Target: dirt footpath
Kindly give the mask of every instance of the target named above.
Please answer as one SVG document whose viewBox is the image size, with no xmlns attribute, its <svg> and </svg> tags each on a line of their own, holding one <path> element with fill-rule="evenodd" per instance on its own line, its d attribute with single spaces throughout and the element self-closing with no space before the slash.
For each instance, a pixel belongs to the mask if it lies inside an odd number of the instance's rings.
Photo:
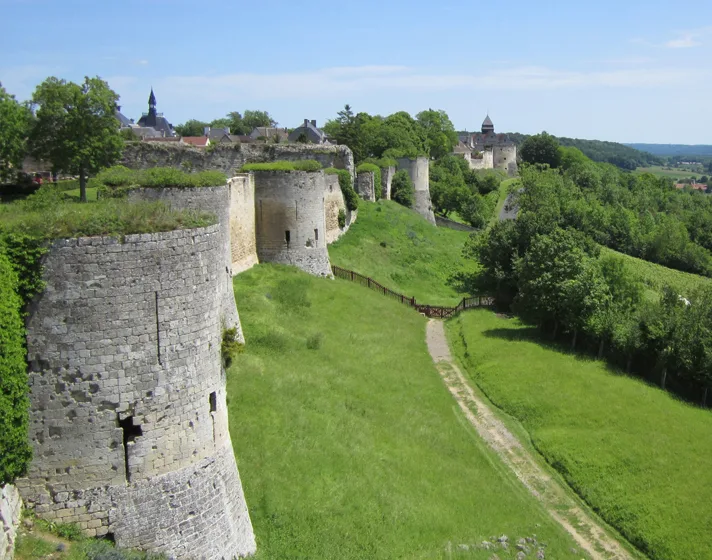
<svg viewBox="0 0 712 560">
<path fill-rule="evenodd" d="M 590 515 L 580 507 L 564 489 L 560 481 L 550 476 L 531 454 L 495 415 L 489 406 L 474 392 L 466 379 L 453 361 L 445 334 L 444 322 L 432 319 L 427 323 L 426 340 L 429 351 L 443 380 L 468 420 L 487 443 L 501 458 L 521 482 L 546 508 L 551 516 L 558 522 L 593 559 L 632 559 L 635 558 Z"/>
</svg>

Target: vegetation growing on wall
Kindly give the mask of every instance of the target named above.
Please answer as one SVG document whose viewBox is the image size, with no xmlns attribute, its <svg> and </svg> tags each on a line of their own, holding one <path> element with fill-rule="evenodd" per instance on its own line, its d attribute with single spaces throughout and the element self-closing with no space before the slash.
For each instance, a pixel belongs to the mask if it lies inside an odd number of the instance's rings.
<svg viewBox="0 0 712 560">
<path fill-rule="evenodd" d="M 414 201 L 414 186 L 406 170 L 398 170 L 394 175 L 391 185 L 391 199 L 405 207 L 412 208 Z"/>
<path fill-rule="evenodd" d="M 95 179 L 96 183 L 110 187 L 157 187 L 170 187 L 185 188 L 218 186 L 225 185 L 227 181 L 226 175 L 218 171 L 203 171 L 195 173 L 186 172 L 175 168 L 165 167 L 158 167 L 145 170 L 134 170 L 121 166 L 115 166 L 99 172 Z"/>
<path fill-rule="evenodd" d="M 280 171 L 284 172 L 297 171 L 314 172 L 322 170 L 322 165 L 315 160 L 299 160 L 297 161 L 280 161 L 265 163 L 252 163 L 246 164 L 241 168 L 241 172 L 262 171 Z"/>
<path fill-rule="evenodd" d="M 369 173 L 369 172 L 374 174 L 374 189 L 375 199 L 378 200 L 382 198 L 382 183 L 381 168 L 377 165 L 370 163 L 361 163 L 356 169 L 356 173 Z"/>
<path fill-rule="evenodd" d="M 29 411 L 28 386 L 25 356 L 25 331 L 21 313 L 22 300 L 18 293 L 18 275 L 0 244 L 0 486 L 10 482 L 24 473 L 32 456 L 32 452 L 28 437 Z"/>
<path fill-rule="evenodd" d="M 339 184 L 344 197 L 346 206 L 349 211 L 354 211 L 358 209 L 359 198 L 353 187 L 353 182 L 351 174 L 348 170 L 342 169 L 337 169 L 332 167 L 324 170 L 326 174 L 336 174 L 338 177 Z"/>
</svg>

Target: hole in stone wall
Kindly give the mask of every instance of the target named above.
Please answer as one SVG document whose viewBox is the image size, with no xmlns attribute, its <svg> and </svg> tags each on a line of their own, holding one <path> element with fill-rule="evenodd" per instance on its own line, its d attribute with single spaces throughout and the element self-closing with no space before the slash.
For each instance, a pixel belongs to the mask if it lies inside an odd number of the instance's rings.
<svg viewBox="0 0 712 560">
<path fill-rule="evenodd" d="M 216 412 L 217 408 L 217 403 L 216 392 L 211 392 L 209 396 L 209 400 L 210 412 Z"/>
<path fill-rule="evenodd" d="M 285 240 L 288 245 L 290 243 L 290 239 L 291 235 L 290 234 L 290 230 L 286 230 L 285 233 Z"/>
<path fill-rule="evenodd" d="M 125 466 L 125 474 L 127 482 L 130 482 L 129 459 L 129 451 L 128 444 L 134 442 L 138 436 L 143 435 L 141 425 L 134 425 L 134 416 L 129 416 L 124 419 L 118 418 L 118 422 L 123 432 L 123 439 Z"/>
<path fill-rule="evenodd" d="M 314 235 L 315 241 L 318 241 L 318 229 L 314 229 Z"/>
<path fill-rule="evenodd" d="M 104 535 L 103 539 L 113 543 L 115 543 L 115 536 L 113 532 L 109 532 Z"/>
</svg>

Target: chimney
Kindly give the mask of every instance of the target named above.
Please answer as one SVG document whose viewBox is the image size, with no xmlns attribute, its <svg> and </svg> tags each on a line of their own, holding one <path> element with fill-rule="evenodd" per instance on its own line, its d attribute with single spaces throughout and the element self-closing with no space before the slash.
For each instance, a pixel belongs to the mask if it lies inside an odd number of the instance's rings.
<svg viewBox="0 0 712 560">
<path fill-rule="evenodd" d="M 311 124 L 315 127 L 316 127 L 316 120 L 311 120 Z"/>
<path fill-rule="evenodd" d="M 308 128 L 309 123 L 308 119 L 304 119 L 304 125 L 303 123 L 304 128 Z"/>
<path fill-rule="evenodd" d="M 211 127 L 207 126 L 208 127 L 204 127 L 204 136 L 208 137 L 211 130 Z"/>
</svg>

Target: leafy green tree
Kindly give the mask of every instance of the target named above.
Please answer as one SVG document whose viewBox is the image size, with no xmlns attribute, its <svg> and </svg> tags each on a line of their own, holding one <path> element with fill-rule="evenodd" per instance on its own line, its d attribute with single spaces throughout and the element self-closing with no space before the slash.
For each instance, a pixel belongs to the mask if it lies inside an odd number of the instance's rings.
<svg viewBox="0 0 712 560">
<path fill-rule="evenodd" d="M 250 134 L 256 127 L 274 127 L 278 124 L 277 121 L 272 118 L 267 111 L 253 110 L 245 110 L 242 119 L 243 130 L 245 130 L 245 134 Z"/>
<path fill-rule="evenodd" d="M 543 132 L 537 135 L 528 137 L 522 144 L 519 149 L 519 154 L 524 162 L 532 164 L 545 164 L 552 168 L 558 168 L 561 162 L 561 154 L 559 150 L 559 145 L 555 137 Z"/>
<path fill-rule="evenodd" d="M 177 135 L 189 137 L 203 136 L 205 127 L 210 126 L 207 122 L 191 119 L 180 125 L 176 125 L 174 129 Z"/>
<path fill-rule="evenodd" d="M 446 112 L 442 110 L 438 110 L 428 109 L 417 114 L 416 119 L 425 132 L 427 147 L 430 157 L 435 159 L 440 158 L 452 153 L 454 147 L 458 141 L 458 137 L 454 127 Z"/>
<path fill-rule="evenodd" d="M 481 270 L 474 283 L 484 292 L 494 295 L 498 302 L 507 304 L 511 302 L 516 292 L 518 281 L 515 265 L 518 255 L 519 235 L 515 221 L 506 220 L 497 222 L 489 229 L 471 238 L 466 245 L 465 252 L 468 256 L 473 256 L 481 266 Z"/>
<path fill-rule="evenodd" d="M 426 133 L 423 127 L 405 111 L 400 111 L 385 118 L 381 124 L 378 136 L 378 143 L 374 145 L 373 156 L 378 157 L 417 157 L 428 154 Z"/>
<path fill-rule="evenodd" d="M 412 207 L 414 200 L 414 187 L 409 175 L 405 170 L 399 170 L 394 175 L 391 186 L 391 199 L 406 207 Z"/>
<path fill-rule="evenodd" d="M 0 141 L 0 181 L 10 180 L 22 166 L 22 162 L 27 151 L 27 137 L 31 120 L 31 112 L 24 106 L 17 102 L 13 96 L 7 93 L 0 83 Z"/>
<path fill-rule="evenodd" d="M 119 159 L 124 143 L 119 133 L 119 123 L 115 116 L 115 110 L 119 97 L 104 81 L 97 77 L 93 78 L 86 77 L 81 85 L 51 77 L 37 87 L 31 100 L 36 109 L 36 118 L 31 134 L 31 144 L 33 153 L 40 158 L 50 161 L 56 171 L 60 170 L 78 175 L 80 183 L 80 201 L 86 202 L 86 184 L 88 175 L 112 164 Z"/>
</svg>

